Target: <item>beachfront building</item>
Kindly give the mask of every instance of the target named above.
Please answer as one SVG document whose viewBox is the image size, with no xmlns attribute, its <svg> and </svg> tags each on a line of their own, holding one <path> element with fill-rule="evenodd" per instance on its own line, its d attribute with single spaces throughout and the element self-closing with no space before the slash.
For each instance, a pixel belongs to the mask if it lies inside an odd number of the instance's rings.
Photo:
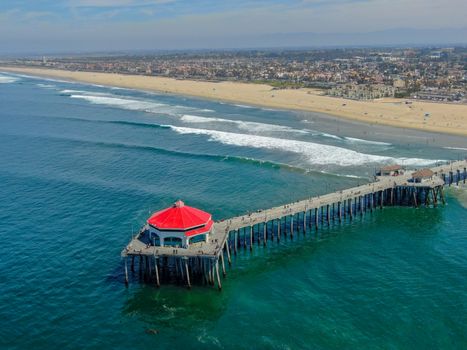
<svg viewBox="0 0 467 350">
<path fill-rule="evenodd" d="M 328 90 L 327 93 L 329 96 L 346 98 L 347 99 L 362 100 L 366 100 L 382 98 L 387 97 L 393 97 L 395 93 L 395 88 L 392 86 L 381 84 L 359 84 L 353 83 L 351 84 L 340 84 Z"/>
<path fill-rule="evenodd" d="M 433 177 L 434 173 L 431 169 L 422 169 L 412 173 L 412 179 L 408 180 L 411 182 L 419 183 L 423 183 L 424 181 L 429 180 Z"/>
<path fill-rule="evenodd" d="M 401 165 L 393 164 L 395 165 L 390 165 L 382 167 L 377 174 L 377 176 L 396 176 L 404 174 L 404 169 Z"/>
<path fill-rule="evenodd" d="M 146 231 L 148 235 L 148 244 L 156 246 L 169 246 L 186 248 L 191 244 L 207 241 L 213 225 L 212 215 L 208 213 L 196 208 L 185 205 L 183 201 L 179 200 L 170 207 L 155 213 L 147 220 L 148 228 Z"/>
</svg>

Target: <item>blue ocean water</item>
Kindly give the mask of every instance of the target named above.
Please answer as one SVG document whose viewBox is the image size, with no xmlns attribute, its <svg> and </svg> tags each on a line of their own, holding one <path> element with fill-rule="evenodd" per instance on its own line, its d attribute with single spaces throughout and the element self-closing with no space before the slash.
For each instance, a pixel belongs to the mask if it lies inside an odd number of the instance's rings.
<svg viewBox="0 0 467 350">
<path fill-rule="evenodd" d="M 224 348 L 306 349 L 377 348 L 464 349 L 467 345 L 467 242 L 466 197 L 464 188 L 448 191 L 448 205 L 437 208 L 387 208 L 346 225 L 312 233 L 237 256 L 220 291 L 198 286 L 189 291 L 179 286 L 156 287 L 134 283 L 125 289 L 119 252 L 151 212 L 167 206 L 177 199 L 213 213 L 215 220 L 369 181 L 376 166 L 396 162 L 418 167 L 465 156 L 467 141 L 461 138 L 345 122 L 317 114 L 273 110 L 156 93 L 57 81 L 0 73 L 0 348 L 13 349 L 98 348 Z M 156 329 L 158 334 L 147 334 L 147 329 Z"/>
</svg>

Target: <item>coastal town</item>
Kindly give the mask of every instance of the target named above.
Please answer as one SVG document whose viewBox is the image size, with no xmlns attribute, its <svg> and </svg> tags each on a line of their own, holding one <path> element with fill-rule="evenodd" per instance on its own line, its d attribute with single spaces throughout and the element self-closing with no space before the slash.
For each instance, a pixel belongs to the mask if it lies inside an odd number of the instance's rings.
<svg viewBox="0 0 467 350">
<path fill-rule="evenodd" d="M 173 51 L 147 54 L 120 54 L 100 56 L 63 56 L 10 59 L 0 61 L 1 65 L 38 67 L 63 70 L 111 73 L 166 77 L 187 80 L 197 80 L 214 82 L 223 81 L 231 81 L 270 84 L 274 89 L 320 88 L 324 95 L 356 100 L 366 100 L 387 97 L 408 98 L 438 102 L 467 103 L 467 47 L 419 48 L 358 48 L 336 49 L 282 50 Z"/>
</svg>

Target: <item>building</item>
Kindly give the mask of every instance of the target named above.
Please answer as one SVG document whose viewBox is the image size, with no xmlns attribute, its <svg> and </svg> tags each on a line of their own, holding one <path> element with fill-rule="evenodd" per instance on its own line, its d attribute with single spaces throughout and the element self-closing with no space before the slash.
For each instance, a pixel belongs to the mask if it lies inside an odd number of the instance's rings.
<svg viewBox="0 0 467 350">
<path fill-rule="evenodd" d="M 421 183 L 432 178 L 434 174 L 434 173 L 432 170 L 428 169 L 422 169 L 412 173 L 412 179 L 410 180 L 409 181 L 417 183 Z"/>
<path fill-rule="evenodd" d="M 393 87 L 397 89 L 404 89 L 406 85 L 405 81 L 399 78 L 398 78 L 393 81 Z"/>
<path fill-rule="evenodd" d="M 327 91 L 328 96 L 340 97 L 349 99 L 362 100 L 375 99 L 387 97 L 394 97 L 396 89 L 392 86 L 381 84 L 339 84 L 332 88 Z"/>
<path fill-rule="evenodd" d="M 148 244 L 156 246 L 169 246 L 186 248 L 191 244 L 207 241 L 213 225 L 212 215 L 208 213 L 196 208 L 185 205 L 183 201 L 179 200 L 170 207 L 155 213 L 147 220 L 148 228 L 145 232 L 148 236 L 147 238 Z"/>
<path fill-rule="evenodd" d="M 402 175 L 404 172 L 404 168 L 400 165 L 387 165 L 389 166 L 382 167 L 377 174 L 377 176 L 395 176 Z"/>
</svg>

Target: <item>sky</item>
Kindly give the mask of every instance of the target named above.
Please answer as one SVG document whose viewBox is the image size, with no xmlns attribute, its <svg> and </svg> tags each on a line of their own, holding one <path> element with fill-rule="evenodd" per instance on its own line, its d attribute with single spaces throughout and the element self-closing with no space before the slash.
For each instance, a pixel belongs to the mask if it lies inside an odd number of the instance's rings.
<svg viewBox="0 0 467 350">
<path fill-rule="evenodd" d="M 273 47 L 341 46 L 369 45 L 467 43 L 467 1 L 462 0 L 250 0 L 0 0 L 0 54 L 29 53 L 82 52 L 132 50 L 198 49 Z"/>
</svg>

